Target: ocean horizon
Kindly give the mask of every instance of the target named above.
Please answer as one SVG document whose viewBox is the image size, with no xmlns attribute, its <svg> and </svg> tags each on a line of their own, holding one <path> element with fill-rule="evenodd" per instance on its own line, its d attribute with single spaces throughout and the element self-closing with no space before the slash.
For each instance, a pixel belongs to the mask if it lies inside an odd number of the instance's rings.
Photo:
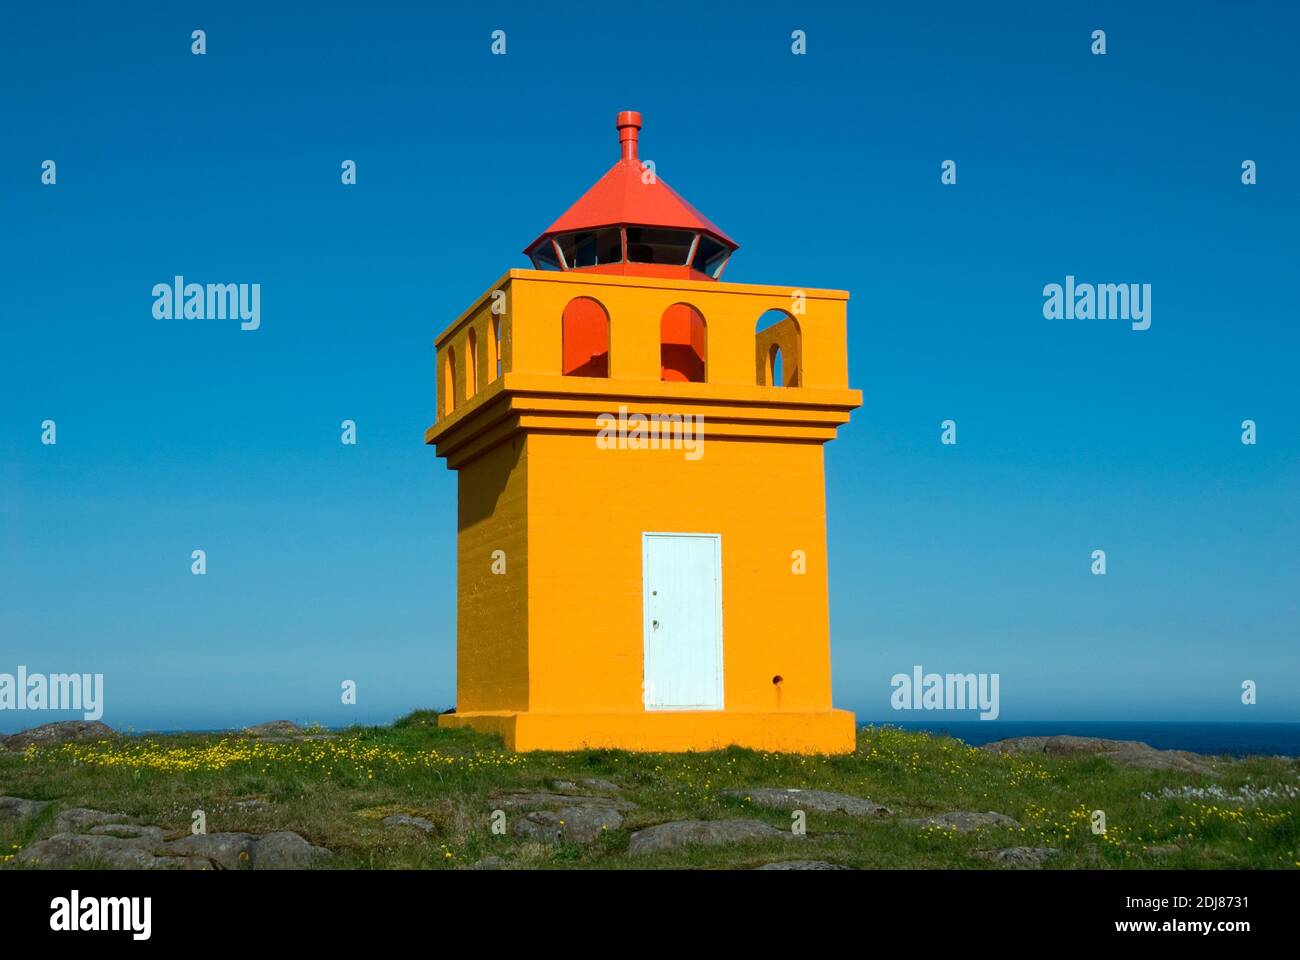
<svg viewBox="0 0 1300 960">
<path fill-rule="evenodd" d="M 890 727 L 950 736 L 976 747 L 998 740 L 1027 736 L 1070 735 L 1145 742 L 1154 748 L 1182 750 L 1209 755 L 1300 757 L 1300 722 L 1223 722 L 1059 720 L 1015 721 L 944 720 L 904 721 L 893 719 L 859 720 L 858 727 Z M 112 725 L 118 733 L 136 736 L 237 733 L 248 724 L 237 723 L 230 726 L 204 726 L 162 728 Z M 338 732 L 353 727 L 388 726 L 395 718 L 369 718 L 356 724 L 338 725 L 299 719 L 298 724 Z M 28 727 L 20 727 L 12 731 L 0 732 L 2 736 Z"/>
<path fill-rule="evenodd" d="M 1099 721 L 902 721 L 890 720 L 861 721 L 858 726 L 887 726 L 951 736 L 975 747 L 998 740 L 1027 736 L 1069 735 L 1140 741 L 1158 749 L 1175 749 L 1211 755 L 1248 756 L 1300 756 L 1300 723 L 1272 722 Z"/>
</svg>

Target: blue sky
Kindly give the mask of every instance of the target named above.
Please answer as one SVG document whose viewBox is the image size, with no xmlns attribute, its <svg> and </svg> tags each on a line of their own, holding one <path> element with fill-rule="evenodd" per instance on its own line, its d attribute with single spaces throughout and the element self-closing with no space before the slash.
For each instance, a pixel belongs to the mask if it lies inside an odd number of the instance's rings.
<svg viewBox="0 0 1300 960">
<path fill-rule="evenodd" d="M 926 719 L 889 710 L 889 676 L 912 669 L 1000 673 L 1002 719 L 1300 720 L 1300 446 L 1297 309 L 1297 10 L 1289 3 L 840 5 L 735 3 L 612 7 L 480 4 L 439 11 L 428 3 L 272 5 L 167 3 L 13 8 L 0 47 L 0 322 L 0 670 L 104 672 L 108 722 L 121 727 L 216 727 L 271 718 L 370 723 L 454 700 L 454 476 L 421 441 L 434 407 L 432 339 L 616 159 L 615 111 L 643 111 L 642 153 L 668 182 L 742 244 L 727 280 L 849 289 L 851 378 L 865 403 L 827 451 L 834 679 L 837 703 L 869 719 Z M 262 283 L 262 326 L 153 320 L 151 287 L 179 273 L 195 280 Z M 1043 319 L 1042 287 L 1065 279 L 1152 284 L 1152 325 Z M 56 718 L 0 712 L 0 731 Z M 343 418 L 357 420 L 358 446 L 338 443 Z M 193 548 L 208 551 L 208 576 L 189 574 Z M 358 682 L 358 705 L 339 704 L 340 680 Z M 1243 679 L 1259 682 L 1258 705 L 1240 705 Z M 339 184 L 342 160 L 358 162 L 357 186 Z M 507 31 L 507 56 L 489 54 L 492 30 Z M 957 446 L 938 443 L 945 418 L 958 422 Z M 58 422 L 58 446 L 40 445 L 44 419 Z M 207 30 L 207 55 L 190 54 L 192 29 Z M 791 30 L 807 31 L 807 55 L 790 54 Z M 1258 445 L 1239 442 L 1244 418 L 1258 422 Z M 1107 576 L 1088 572 L 1096 548 L 1107 550 Z M 56 186 L 39 183 L 44 159 L 58 162 Z M 958 162 L 956 186 L 939 183 L 944 159 Z M 1107 55 L 1089 53 L 1096 28 L 1107 30 Z M 1244 159 L 1258 163 L 1258 184 L 1241 185 Z"/>
</svg>

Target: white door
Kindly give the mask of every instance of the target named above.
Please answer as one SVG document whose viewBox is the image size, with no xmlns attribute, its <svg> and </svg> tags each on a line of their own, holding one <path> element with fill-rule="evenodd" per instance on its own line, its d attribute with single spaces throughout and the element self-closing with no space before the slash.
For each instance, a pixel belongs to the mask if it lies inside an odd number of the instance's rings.
<svg viewBox="0 0 1300 960">
<path fill-rule="evenodd" d="M 643 533 L 644 697 L 646 710 L 721 710 L 723 706 L 721 569 L 719 534 Z"/>
</svg>

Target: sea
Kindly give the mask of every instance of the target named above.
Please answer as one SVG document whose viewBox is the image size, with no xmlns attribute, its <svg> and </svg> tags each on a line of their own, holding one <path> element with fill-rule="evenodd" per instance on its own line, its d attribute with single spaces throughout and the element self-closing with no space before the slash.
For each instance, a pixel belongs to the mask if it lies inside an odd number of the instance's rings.
<svg viewBox="0 0 1300 960">
<path fill-rule="evenodd" d="M 1071 735 L 1142 741 L 1157 749 L 1176 749 L 1212 755 L 1247 756 L 1251 755 L 1282 756 L 1300 756 L 1300 723 L 1197 722 L 1111 721 L 901 721 L 890 720 L 860 724 L 864 726 L 890 726 L 951 736 L 976 747 L 992 741 L 1025 736 Z"/>
</svg>

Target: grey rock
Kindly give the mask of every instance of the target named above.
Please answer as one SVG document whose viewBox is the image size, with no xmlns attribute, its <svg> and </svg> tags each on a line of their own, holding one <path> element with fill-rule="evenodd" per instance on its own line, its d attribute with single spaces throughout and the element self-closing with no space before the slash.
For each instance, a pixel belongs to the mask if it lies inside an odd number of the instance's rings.
<svg viewBox="0 0 1300 960">
<path fill-rule="evenodd" d="M 248 833 L 220 833 L 185 836 L 170 842 L 165 841 L 162 829 L 155 826 L 142 826 L 110 820 L 101 822 L 101 817 L 119 818 L 125 815 L 75 808 L 67 812 L 82 826 L 89 826 L 89 832 L 61 832 L 47 839 L 32 844 L 20 852 L 17 859 L 21 862 L 53 868 L 63 868 L 87 864 L 100 864 L 119 869 L 211 869 L 215 866 L 224 869 L 301 869 L 316 865 L 329 855 L 330 851 L 313 845 L 294 832 L 272 833 L 260 838 Z"/>
<path fill-rule="evenodd" d="M 7 737 L 0 737 L 0 747 L 7 750 L 16 751 L 24 750 L 31 746 L 44 747 L 56 746 L 64 743 L 102 739 L 114 736 L 114 731 L 103 722 L 70 720 L 41 725 L 21 731 Z"/>
<path fill-rule="evenodd" d="M 797 870 L 801 871 L 808 870 L 848 870 L 852 868 L 842 865 L 824 861 L 806 860 L 793 860 L 776 862 L 765 864 L 753 869 L 760 870 Z"/>
<path fill-rule="evenodd" d="M 551 788 L 559 794 L 585 796 L 589 790 L 598 793 L 617 793 L 621 788 L 609 780 L 598 778 L 585 778 L 576 782 L 565 780 L 551 780 Z"/>
<path fill-rule="evenodd" d="M 618 785 L 606 779 L 598 778 L 583 778 L 576 782 L 567 780 L 554 780 L 550 781 L 552 789 L 559 793 L 573 795 L 582 795 L 587 791 L 594 791 L 600 793 L 616 793 L 621 789 Z"/>
<path fill-rule="evenodd" d="M 231 870 L 251 868 L 253 853 L 257 838 L 251 834 L 236 832 L 217 833 L 185 836 L 166 845 L 168 852 L 178 855 L 203 858 L 212 862 L 223 869 Z"/>
<path fill-rule="evenodd" d="M 288 870 L 303 869 L 318 865 L 330 855 L 330 850 L 313 845 L 296 833 L 287 831 L 268 833 L 256 842 L 252 856 L 252 866 L 254 870 Z"/>
<path fill-rule="evenodd" d="M 518 837 L 548 842 L 554 842 L 565 839 L 584 844 L 593 842 L 605 832 L 618 829 L 623 823 L 622 815 L 610 807 L 595 805 L 583 805 L 528 813 L 514 818 L 511 827 L 512 833 Z"/>
<path fill-rule="evenodd" d="M 1016 827 L 1020 824 L 1010 817 L 996 812 L 979 812 L 957 811 L 924 818 L 911 819 L 903 822 L 910 826 L 932 826 L 955 831 L 959 833 L 968 833 L 988 827 Z"/>
<path fill-rule="evenodd" d="M 57 832 L 84 832 L 96 826 L 107 824 L 120 824 L 127 823 L 130 819 L 126 814 L 101 811 L 87 808 L 70 808 L 60 812 L 55 819 L 55 827 Z"/>
<path fill-rule="evenodd" d="M 646 854 L 676 849 L 688 845 L 706 845 L 711 846 L 735 843 L 798 838 L 802 836 L 777 829 L 757 820 L 732 819 L 707 821 L 690 820 L 664 823 L 637 831 L 631 835 L 628 848 L 629 854 Z"/>
<path fill-rule="evenodd" d="M 510 868 L 506 860 L 496 856 L 488 856 L 477 861 L 466 869 L 473 870 L 500 870 Z"/>
<path fill-rule="evenodd" d="M 7 796 L 0 796 L 0 820 L 10 820 L 25 821 L 37 815 L 50 806 L 50 801 L 39 801 Z"/>
<path fill-rule="evenodd" d="M 837 812 L 859 817 L 888 815 L 892 812 L 887 808 L 866 799 L 842 794 L 817 790 L 789 788 L 769 788 L 761 787 L 743 790 L 724 790 L 721 795 L 742 800 L 749 800 L 757 805 L 782 810 L 811 810 L 821 812 Z"/>
<path fill-rule="evenodd" d="M 277 720 L 249 726 L 242 731 L 244 735 L 252 737 L 298 737 L 307 733 L 295 723 L 285 720 Z"/>
<path fill-rule="evenodd" d="M 416 829 L 426 834 L 431 834 L 435 828 L 433 822 L 425 818 L 403 814 L 395 814 L 382 819 L 382 824 L 389 827 L 407 827 Z"/>
<path fill-rule="evenodd" d="M 542 792 L 497 792 L 490 794 L 489 802 L 499 809 L 514 810 L 534 807 L 555 808 L 578 805 L 602 806 L 622 812 L 637 809 L 637 804 L 624 799 L 598 796 L 576 796 L 569 794 Z"/>
<path fill-rule="evenodd" d="M 142 826 L 126 823 L 104 823 L 93 827 L 88 831 L 90 835 L 107 836 L 122 839 L 146 839 L 155 844 L 161 844 L 163 840 L 163 831 L 155 826 Z"/>
<path fill-rule="evenodd" d="M 16 856 L 19 862 L 40 867 L 58 869 L 94 864 L 120 869 L 211 869 L 207 859 L 179 856 L 156 855 L 157 844 L 147 838 L 120 839 L 115 837 L 86 834 L 61 833 L 27 846 Z"/>
<path fill-rule="evenodd" d="M 1052 848 L 1019 846 L 992 850 L 977 851 L 976 856 L 995 863 L 1021 867 L 1033 867 L 1040 866 L 1048 860 L 1059 855 L 1060 851 Z"/>
<path fill-rule="evenodd" d="M 1167 770 L 1200 774 L 1211 774 L 1215 772 L 1212 758 L 1186 751 L 1158 750 L 1143 742 L 1067 735 L 1033 736 L 1004 739 L 983 745 L 980 749 L 998 755 L 1036 753 L 1057 756 L 1097 755 L 1121 764 L 1140 769 Z"/>
</svg>

